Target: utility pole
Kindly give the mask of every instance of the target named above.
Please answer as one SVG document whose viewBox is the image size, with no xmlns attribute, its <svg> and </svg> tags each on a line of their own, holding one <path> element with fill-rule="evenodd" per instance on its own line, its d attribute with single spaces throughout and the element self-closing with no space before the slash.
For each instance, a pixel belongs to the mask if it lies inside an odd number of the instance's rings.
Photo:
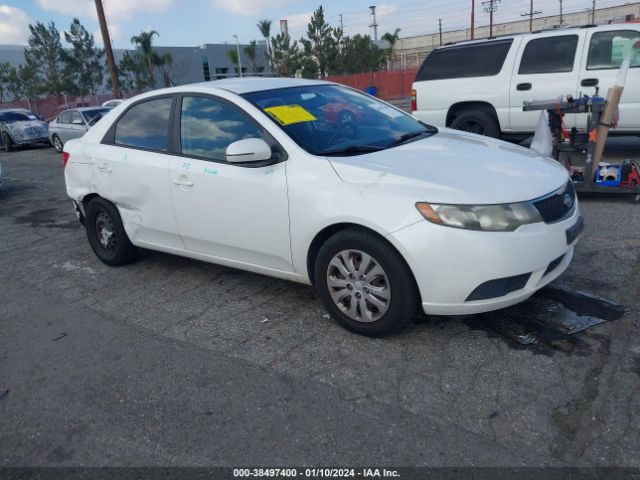
<svg viewBox="0 0 640 480">
<path fill-rule="evenodd" d="M 527 12 L 520 15 L 523 16 L 529 16 L 529 31 L 532 32 L 533 30 L 533 16 L 536 15 L 543 13 L 540 11 L 534 11 L 533 6 L 533 0 L 530 0 L 530 7 L 529 12 Z"/>
<path fill-rule="evenodd" d="M 439 37 L 440 45 L 441 47 L 443 43 L 442 36 L 442 19 L 438 19 L 439 25 Z"/>
<path fill-rule="evenodd" d="M 591 19 L 591 24 L 595 25 L 595 18 L 596 4 L 596 0 L 592 0 L 592 4 Z"/>
<path fill-rule="evenodd" d="M 371 29 L 372 28 L 374 40 L 377 41 L 378 39 L 378 31 L 377 29 L 378 25 L 376 21 L 376 6 L 369 6 L 370 10 L 372 19 L 372 23 L 370 25 Z"/>
<path fill-rule="evenodd" d="M 559 20 L 559 26 L 562 26 L 563 24 L 563 0 L 559 0 L 560 11 Z"/>
<path fill-rule="evenodd" d="M 242 66 L 240 51 L 240 49 L 237 35 L 232 35 L 235 39 L 236 43 L 236 48 L 238 60 L 239 77 L 243 77 Z"/>
<path fill-rule="evenodd" d="M 341 14 L 339 14 L 340 20 L 340 28 L 344 35 L 343 15 Z"/>
<path fill-rule="evenodd" d="M 484 2 L 482 2 L 482 5 L 485 5 L 484 10 L 485 12 L 490 14 L 490 28 L 489 37 L 493 37 L 493 15 L 494 13 L 497 9 L 497 4 L 501 1 L 499 0 L 488 0 Z"/>
<path fill-rule="evenodd" d="M 471 10 L 470 31 L 470 37 L 473 41 L 474 37 L 474 33 L 475 13 L 475 0 L 471 0 Z"/>
<path fill-rule="evenodd" d="M 114 94 L 116 98 L 121 98 L 120 86 L 115 62 L 112 49 L 110 38 L 103 7 L 102 0 L 95 0 L 96 9 L 102 37 L 111 81 Z"/>
</svg>

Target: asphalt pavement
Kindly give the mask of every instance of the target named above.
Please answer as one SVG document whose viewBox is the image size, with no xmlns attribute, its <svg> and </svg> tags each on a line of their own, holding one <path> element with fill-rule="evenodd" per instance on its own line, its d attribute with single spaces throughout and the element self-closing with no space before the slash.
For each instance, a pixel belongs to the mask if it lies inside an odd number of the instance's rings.
<svg viewBox="0 0 640 480">
<path fill-rule="evenodd" d="M 0 466 L 298 465 L 491 466 L 640 466 L 640 336 L 640 267 L 640 205 L 628 199 L 591 197 L 580 200 L 587 227 L 569 271 L 556 282 L 609 298 L 631 308 L 629 315 L 576 334 L 570 349 L 550 345 L 522 346 L 494 332 L 475 316 L 461 318 L 425 317 L 396 335 L 381 339 L 366 338 L 345 331 L 327 318 L 313 288 L 147 250 L 136 264 L 110 269 L 95 258 L 65 194 L 61 158 L 50 148 L 34 148 L 1 155 L 3 172 L 0 200 Z"/>
</svg>

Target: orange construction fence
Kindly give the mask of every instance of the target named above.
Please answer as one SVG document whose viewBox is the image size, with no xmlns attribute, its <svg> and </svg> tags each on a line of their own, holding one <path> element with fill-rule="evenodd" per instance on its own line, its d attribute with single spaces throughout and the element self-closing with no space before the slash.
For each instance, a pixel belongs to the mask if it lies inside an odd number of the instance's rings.
<svg viewBox="0 0 640 480">
<path fill-rule="evenodd" d="M 416 75 L 416 69 L 408 69 L 410 70 L 388 71 L 380 71 L 364 73 L 341 75 L 334 75 L 326 77 L 327 80 L 346 85 L 358 89 L 363 90 L 367 87 L 376 87 L 378 97 L 385 100 L 394 100 L 409 97 L 411 92 L 411 87 Z"/>
</svg>

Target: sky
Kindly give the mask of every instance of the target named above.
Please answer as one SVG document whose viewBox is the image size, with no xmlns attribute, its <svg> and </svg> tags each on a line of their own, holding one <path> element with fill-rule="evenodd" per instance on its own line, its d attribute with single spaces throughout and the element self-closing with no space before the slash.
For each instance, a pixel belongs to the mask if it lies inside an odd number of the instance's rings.
<svg viewBox="0 0 640 480">
<path fill-rule="evenodd" d="M 292 39 L 304 36 L 310 15 L 322 3 L 327 21 L 334 26 L 340 26 L 341 13 L 345 35 L 360 33 L 371 33 L 369 8 L 376 0 L 107 0 L 103 0 L 114 48 L 131 48 L 130 38 L 144 30 L 157 30 L 156 46 L 197 46 L 207 43 L 232 43 L 236 34 L 241 43 L 262 39 L 255 23 L 264 18 L 273 19 L 272 34 L 279 33 L 279 20 L 287 18 Z M 53 21 L 61 32 L 68 27 L 74 17 L 78 17 L 88 30 L 94 33 L 97 43 L 102 43 L 96 16 L 94 0 L 0 0 L 0 44 L 26 44 L 29 23 Z M 442 19 L 443 31 L 469 27 L 470 0 L 382 0 L 376 6 L 379 36 L 401 27 L 400 38 L 438 32 L 438 20 Z M 495 23 L 522 19 L 521 14 L 529 11 L 529 0 L 500 0 L 494 18 Z M 557 15 L 559 11 L 559 0 L 534 0 L 534 10 L 542 11 L 542 16 Z M 592 0 L 563 0 L 564 13 L 581 11 L 591 8 Z M 490 16 L 484 12 L 481 3 L 485 0 L 476 0 L 476 26 L 488 25 Z M 618 0 L 596 0 L 599 7 L 630 3 Z"/>
</svg>

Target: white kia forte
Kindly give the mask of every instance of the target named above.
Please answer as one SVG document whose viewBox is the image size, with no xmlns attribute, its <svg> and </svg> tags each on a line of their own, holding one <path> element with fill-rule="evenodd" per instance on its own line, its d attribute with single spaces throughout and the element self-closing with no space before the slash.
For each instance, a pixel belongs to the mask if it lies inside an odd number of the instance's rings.
<svg viewBox="0 0 640 480">
<path fill-rule="evenodd" d="M 63 156 L 67 189 L 97 257 L 108 265 L 123 265 L 135 259 L 137 247 L 158 250 L 316 286 L 327 310 L 342 326 L 362 334 L 381 335 L 403 326 L 421 306 L 427 314 L 469 314 L 501 308 L 520 302 L 560 275 L 569 266 L 582 223 L 573 186 L 564 167 L 527 149 L 471 134 L 432 127 L 389 105 L 353 89 L 322 81 L 247 78 L 218 81 L 154 91 L 131 99 L 116 107 L 80 139 L 67 142 Z"/>
</svg>

